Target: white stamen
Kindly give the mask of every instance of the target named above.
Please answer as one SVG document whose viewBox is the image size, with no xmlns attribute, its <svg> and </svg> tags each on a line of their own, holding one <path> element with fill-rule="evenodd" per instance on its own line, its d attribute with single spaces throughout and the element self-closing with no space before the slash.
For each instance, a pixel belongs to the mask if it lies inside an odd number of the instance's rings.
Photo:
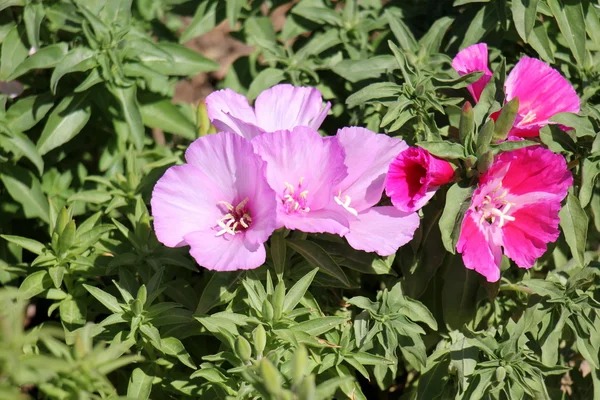
<svg viewBox="0 0 600 400">
<path fill-rule="evenodd" d="M 342 199 L 342 194 L 340 189 L 337 196 L 334 196 L 334 200 L 337 204 L 341 206 L 347 211 L 351 213 L 353 215 L 357 217 L 358 213 L 355 208 L 350 207 L 351 201 L 351 200 L 350 196 L 346 195 L 343 196 L 343 202 Z"/>
</svg>

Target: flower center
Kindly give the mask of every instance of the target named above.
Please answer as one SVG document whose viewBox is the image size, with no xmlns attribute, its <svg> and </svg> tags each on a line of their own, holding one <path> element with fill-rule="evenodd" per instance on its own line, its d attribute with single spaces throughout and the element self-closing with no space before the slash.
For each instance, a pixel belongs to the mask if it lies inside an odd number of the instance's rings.
<svg viewBox="0 0 600 400">
<path fill-rule="evenodd" d="M 500 192 L 502 188 L 500 184 L 498 187 L 485 196 L 481 204 L 475 209 L 481 213 L 480 224 L 485 220 L 490 224 L 494 224 L 498 221 L 498 227 L 502 228 L 506 221 L 515 221 L 514 217 L 508 215 L 510 208 L 516 204 L 505 200 L 505 198 L 508 193 L 508 189 Z"/>
<path fill-rule="evenodd" d="M 518 123 L 519 126 L 525 125 L 530 123 L 534 121 L 537 117 L 535 112 L 532 110 L 531 110 L 525 115 L 524 115 L 522 119 Z"/>
<path fill-rule="evenodd" d="M 308 190 L 302 190 L 302 188 L 304 177 L 302 177 L 299 182 L 296 188 L 289 183 L 285 182 L 286 187 L 283 192 L 282 200 L 282 204 L 286 213 L 288 214 L 297 213 L 305 213 L 311 211 L 307 204 L 307 200 Z"/>
<path fill-rule="evenodd" d="M 335 202 L 353 215 L 357 217 L 358 213 L 355 209 L 350 207 L 351 200 L 350 196 L 346 195 L 342 196 L 342 192 L 343 191 L 339 190 L 338 195 L 334 197 Z"/>
<path fill-rule="evenodd" d="M 220 201 L 218 204 L 225 207 L 227 212 L 219 221 L 218 219 L 216 229 L 220 229 L 214 236 L 221 236 L 225 234 L 235 235 L 237 233 L 242 232 L 249 228 L 252 222 L 252 219 L 249 211 L 247 208 L 248 199 L 247 197 L 235 207 L 231 204 L 225 201 Z"/>
</svg>

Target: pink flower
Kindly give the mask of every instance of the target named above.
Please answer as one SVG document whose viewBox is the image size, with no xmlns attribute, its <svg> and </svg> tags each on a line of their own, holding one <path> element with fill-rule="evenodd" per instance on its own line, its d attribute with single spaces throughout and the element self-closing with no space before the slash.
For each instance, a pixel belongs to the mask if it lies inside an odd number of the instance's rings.
<svg viewBox="0 0 600 400">
<path fill-rule="evenodd" d="M 272 132 L 280 130 L 290 130 L 298 126 L 306 126 L 316 130 L 320 127 L 331 106 L 329 102 L 324 105 L 321 94 L 317 89 L 309 87 L 297 87 L 287 84 L 279 84 L 261 93 L 256 99 L 254 108 L 250 106 L 247 99 L 243 96 L 230 89 L 224 89 L 211 93 L 205 100 L 209 118 L 214 126 L 219 130 L 233 132 L 250 139 L 264 132 Z"/>
<path fill-rule="evenodd" d="M 513 127 L 508 136 L 531 137 L 539 136 L 539 130 L 546 125 L 554 123 L 549 121 L 554 115 L 564 112 L 578 113 L 580 109 L 580 100 L 571 84 L 557 71 L 542 61 L 527 57 L 522 57 L 509 74 L 504 84 L 505 98 L 507 102 L 516 97 L 519 101 L 518 114 Z M 477 102 L 483 89 L 489 78 L 482 84 L 489 71 L 487 67 L 487 46 L 484 42 L 469 47 L 458 53 L 452 64 L 455 70 L 462 75 L 475 71 L 485 71 L 484 77 L 468 88 Z M 500 113 L 494 113 L 490 117 L 495 120 Z"/>
<path fill-rule="evenodd" d="M 486 43 L 480 43 L 468 47 L 459 52 L 453 60 L 452 63 L 452 67 L 462 76 L 472 72 L 480 71 L 485 73 L 480 79 L 467 87 L 476 102 L 478 102 L 481 94 L 486 85 L 490 80 L 492 76 L 492 72 L 488 69 L 488 51 Z"/>
<path fill-rule="evenodd" d="M 345 210 L 350 221 L 349 232 L 344 235 L 354 249 L 377 253 L 382 256 L 390 255 L 396 252 L 398 248 L 412 239 L 414 232 L 418 227 L 420 221 L 417 214 L 398 210 L 391 206 L 374 207 L 381 199 L 384 187 L 386 174 L 390 164 L 398 153 L 408 147 L 404 141 L 381 134 L 377 134 L 367 129 L 356 127 L 348 127 L 338 131 L 335 138 L 345 151 L 345 164 L 348 169 L 348 176 L 336 186 L 334 201 Z"/>
<path fill-rule="evenodd" d="M 9 98 L 13 99 L 17 97 L 23 93 L 24 89 L 23 85 L 19 82 L 15 80 L 11 81 L 0 81 L 0 93 L 7 95 Z"/>
<path fill-rule="evenodd" d="M 431 198 L 440 186 L 450 182 L 454 176 L 454 171 L 450 163 L 432 156 L 427 150 L 419 147 L 411 147 L 399 153 L 390 165 L 385 185 L 386 193 L 391 199 L 392 203 L 397 209 L 408 212 L 416 211 L 423 207 Z"/>
<path fill-rule="evenodd" d="M 192 143 L 185 153 L 187 164 L 170 167 L 157 183 L 153 191 L 151 202 L 155 230 L 158 240 L 169 247 L 175 247 L 189 245 L 191 254 L 201 266 L 211 270 L 226 271 L 257 268 L 264 263 L 266 255 L 264 244 L 276 227 L 275 194 L 264 178 L 264 163 L 253 151 L 250 141 L 232 133 L 219 133 L 201 138 Z"/>
<path fill-rule="evenodd" d="M 322 137 L 310 127 L 297 127 L 292 130 L 281 130 L 257 136 L 252 142 L 256 152 L 266 163 L 266 177 L 269 184 L 274 191 L 277 203 L 277 227 L 283 227 L 314 233 L 325 232 L 342 235 L 347 233 L 349 223 L 344 211 L 334 201 L 333 189 L 347 176 L 344 160 L 344 152 L 337 141 Z"/>
<path fill-rule="evenodd" d="M 457 249 L 462 255 L 465 266 L 485 276 L 489 282 L 496 282 L 500 277 L 500 265 L 503 247 L 504 254 L 522 268 L 530 268 L 547 249 L 547 243 L 555 241 L 558 237 L 559 213 L 562 201 L 573 181 L 563 157 L 539 146 L 534 146 L 503 153 L 497 156 L 489 170 L 480 179 L 479 184 L 473 195 L 471 205 L 464 218 Z"/>
</svg>

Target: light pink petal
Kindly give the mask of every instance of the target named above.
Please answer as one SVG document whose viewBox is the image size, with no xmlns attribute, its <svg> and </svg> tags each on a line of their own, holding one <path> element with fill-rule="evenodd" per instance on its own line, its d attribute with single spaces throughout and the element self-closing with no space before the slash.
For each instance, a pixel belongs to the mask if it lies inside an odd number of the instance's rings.
<svg viewBox="0 0 600 400">
<path fill-rule="evenodd" d="M 346 153 L 345 164 L 348 169 L 348 175 L 337 187 L 343 196 L 348 196 L 351 200 L 351 207 L 359 212 L 375 205 L 380 201 L 383 191 L 387 172 L 391 163 L 400 152 L 408 148 L 405 142 L 401 139 L 393 138 L 383 134 L 377 134 L 367 129 L 358 127 L 347 127 L 338 131 L 336 137 Z"/>
<path fill-rule="evenodd" d="M 358 219 L 350 221 L 350 231 L 344 236 L 354 249 L 370 252 L 375 252 L 381 256 L 387 256 L 393 254 L 403 245 L 412 240 L 415 230 L 419 227 L 420 220 L 417 213 L 407 213 L 390 206 L 384 206 L 382 207 L 373 207 L 358 214 Z"/>
<path fill-rule="evenodd" d="M 276 227 L 276 205 L 275 194 L 264 177 L 266 165 L 254 152 L 252 144 L 247 140 L 233 133 L 227 132 L 222 132 L 217 134 L 207 136 L 194 141 L 187 150 L 185 156 L 187 162 L 207 174 L 220 189 L 223 197 L 217 200 L 227 202 L 235 206 L 247 198 L 249 199 L 247 204 L 254 222 L 246 233 L 248 241 L 255 243 L 264 243 Z"/>
<path fill-rule="evenodd" d="M 564 112 L 578 113 L 580 109 L 580 100 L 572 85 L 557 71 L 542 61 L 527 57 L 522 57 L 508 75 L 505 84 L 506 102 L 519 97 L 519 107 L 517 119 L 514 128 L 509 134 L 520 136 L 537 136 L 540 128 L 548 124 L 550 118 L 559 113 Z"/>
<path fill-rule="evenodd" d="M 257 137 L 252 141 L 255 151 L 267 164 L 266 175 L 268 183 L 275 190 L 279 204 L 278 212 L 283 212 L 282 202 L 287 183 L 296 188 L 302 181 L 302 188 L 297 190 L 307 191 L 307 204 L 310 209 L 316 211 L 328 205 L 333 197 L 333 187 L 341 182 L 346 177 L 346 168 L 344 164 L 344 152 L 336 140 L 326 140 L 310 127 L 297 127 L 290 131 L 278 131 L 261 135 Z"/>
<path fill-rule="evenodd" d="M 153 191 L 151 201 L 152 214 L 154 218 L 154 226 L 157 237 L 160 242 L 170 247 L 185 245 L 184 236 L 191 232 L 209 228 L 215 225 L 217 220 L 221 218 L 221 213 L 217 206 L 217 202 L 225 196 L 219 187 L 200 169 L 191 165 L 184 165 L 170 167 L 156 184 Z"/>
<path fill-rule="evenodd" d="M 317 210 L 311 210 L 309 213 L 288 215 L 284 213 L 279 214 L 281 223 L 288 229 L 298 230 L 309 233 L 328 233 L 340 235 L 346 234 L 349 230 L 349 222 L 346 214 L 343 210 L 341 211 L 334 205 Z"/>
<path fill-rule="evenodd" d="M 452 67 L 456 70 L 458 74 L 462 76 L 472 72 L 479 71 L 484 72 L 483 76 L 477 81 L 467 87 L 467 88 L 474 98 L 475 101 L 478 102 L 481 94 L 485 87 L 492 77 L 492 73 L 488 67 L 488 51 L 486 43 L 478 43 L 470 46 L 460 51 L 455 57 L 452 62 Z"/>
<path fill-rule="evenodd" d="M 514 260 L 519 267 L 526 268 L 532 267 L 538 257 L 543 255 L 547 249 L 547 243 L 555 241 L 559 235 L 559 230 L 558 228 L 560 220 L 558 214 L 560 210 L 560 201 L 555 199 L 547 201 L 540 202 L 521 207 L 514 211 L 511 215 L 515 220 L 506 223 L 502 229 L 502 239 L 505 255 Z"/>
<path fill-rule="evenodd" d="M 568 170 L 564 157 L 540 146 L 531 146 L 520 149 L 502 153 L 497 156 L 492 166 L 481 179 L 482 184 L 498 177 L 502 180 L 502 187 L 508 190 L 511 195 L 520 195 L 532 192 L 541 192 L 554 194 L 561 200 L 566 196 L 568 189 L 573 183 L 572 175 Z"/>
<path fill-rule="evenodd" d="M 298 126 L 305 126 L 310 127 L 314 130 L 318 129 L 323 121 L 330 107 L 328 102 L 324 108 L 321 94 L 317 89 L 310 87 L 295 87 L 289 84 L 280 84 L 262 92 L 257 98 L 255 102 L 257 125 L 263 130 L 267 132 L 272 132 L 280 130 L 290 130 Z"/>
<path fill-rule="evenodd" d="M 250 243 L 245 239 L 244 234 L 237 234 L 226 239 L 222 236 L 216 237 L 213 230 L 207 231 L 199 231 L 191 233 L 185 236 L 185 241 L 191 246 L 190 253 L 199 265 L 210 270 L 223 271 L 244 270 L 256 268 L 264 264 L 266 257 L 265 249 L 263 244 Z"/>
<path fill-rule="evenodd" d="M 230 89 L 223 89 L 210 94 L 205 100 L 208 116 L 214 126 L 220 131 L 233 132 L 238 134 L 248 139 L 251 139 L 262 132 L 257 126 L 254 110 L 249 104 L 245 97 Z"/>
<path fill-rule="evenodd" d="M 463 220 L 460 236 L 457 245 L 457 251 L 462 254 L 464 264 L 466 268 L 476 271 L 485 277 L 488 282 L 495 282 L 499 280 L 500 276 L 500 264 L 502 256 L 501 247 L 494 243 L 489 232 L 484 231 L 475 219 L 471 210 L 468 210 Z"/>
</svg>

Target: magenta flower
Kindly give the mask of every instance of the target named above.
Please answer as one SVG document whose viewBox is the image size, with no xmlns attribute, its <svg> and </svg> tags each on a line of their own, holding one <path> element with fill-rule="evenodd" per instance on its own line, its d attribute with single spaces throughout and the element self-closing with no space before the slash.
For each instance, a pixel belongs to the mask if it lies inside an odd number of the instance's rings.
<svg viewBox="0 0 600 400">
<path fill-rule="evenodd" d="M 459 52 L 453 60 L 452 63 L 452 67 L 462 76 L 472 72 L 480 71 L 484 72 L 483 76 L 477 81 L 467 87 L 468 90 L 471 94 L 476 102 L 478 102 L 481 94 L 486 85 L 490 80 L 492 76 L 492 72 L 488 69 L 488 51 L 486 43 L 480 43 L 468 47 Z"/>
<path fill-rule="evenodd" d="M 213 92 L 205 100 L 208 116 L 214 126 L 219 130 L 233 132 L 250 139 L 264 132 L 272 132 L 280 130 L 290 130 L 298 126 L 306 126 L 316 130 L 320 127 L 331 106 L 329 102 L 324 105 L 321 94 L 317 89 L 309 87 L 297 87 L 287 84 L 279 84 L 261 93 L 256 99 L 254 108 L 250 106 L 247 99 L 229 88 Z"/>
<path fill-rule="evenodd" d="M 266 163 L 266 177 L 269 184 L 274 191 L 277 202 L 277 226 L 314 233 L 325 232 L 342 235 L 347 233 L 349 224 L 344 211 L 334 201 L 333 189 L 347 176 L 344 160 L 344 152 L 337 141 L 322 137 L 314 130 L 308 127 L 297 127 L 292 130 L 281 130 L 257 136 L 252 142 L 256 152 Z"/>
<path fill-rule="evenodd" d="M 462 255 L 465 266 L 483 275 L 490 282 L 496 282 L 500 277 L 500 265 L 503 247 L 504 254 L 522 268 L 530 268 L 547 249 L 547 243 L 555 241 L 558 237 L 559 213 L 561 205 L 573 180 L 563 157 L 539 146 L 534 146 L 503 153 L 497 156 L 489 170 L 480 178 L 479 185 L 473 195 L 471 205 L 464 218 L 457 248 Z"/>
<path fill-rule="evenodd" d="M 440 186 L 450 182 L 454 176 L 454 171 L 450 163 L 432 156 L 427 150 L 419 147 L 410 147 L 398 154 L 390 165 L 385 185 L 386 193 L 391 199 L 392 203 L 397 209 L 408 212 L 416 211 L 423 207 L 433 196 Z"/>
<path fill-rule="evenodd" d="M 527 57 L 522 57 L 509 74 L 504 84 L 505 98 L 507 102 L 516 97 L 519 101 L 518 114 L 513 127 L 508 136 L 531 137 L 539 136 L 539 130 L 546 125 L 554 123 L 549 121 L 554 115 L 564 112 L 578 113 L 580 109 L 580 100 L 571 84 L 557 71 L 542 61 Z M 484 42 L 464 49 L 455 56 L 452 64 L 455 70 L 461 75 L 475 71 L 485 71 L 484 76 L 474 84 L 468 87 L 477 102 L 485 84 L 489 80 L 487 62 L 487 46 Z M 490 117 L 495 120 L 500 113 L 494 113 Z"/>
<path fill-rule="evenodd" d="M 338 184 L 334 191 L 334 201 L 345 210 L 350 221 L 349 230 L 345 237 L 353 248 L 386 256 L 395 253 L 399 247 L 410 241 L 419 225 L 420 220 L 417 214 L 398 210 L 391 206 L 375 206 L 381 199 L 384 187 L 386 174 L 390 164 L 398 153 L 408 147 L 404 141 L 381 134 L 377 134 L 367 129 L 358 127 L 348 127 L 338 131 L 335 137 L 345 152 L 345 164 L 348 169 L 348 174 L 345 179 Z"/>
<path fill-rule="evenodd" d="M 208 269 L 222 271 L 257 268 L 264 263 L 266 255 L 264 244 L 276 227 L 275 194 L 264 178 L 264 162 L 255 154 L 249 141 L 232 133 L 224 132 L 201 138 L 192 143 L 185 153 L 187 164 L 170 167 L 157 183 L 153 191 L 151 202 L 155 230 L 158 240 L 169 247 L 190 246 L 190 253 L 200 265 Z"/>
</svg>

